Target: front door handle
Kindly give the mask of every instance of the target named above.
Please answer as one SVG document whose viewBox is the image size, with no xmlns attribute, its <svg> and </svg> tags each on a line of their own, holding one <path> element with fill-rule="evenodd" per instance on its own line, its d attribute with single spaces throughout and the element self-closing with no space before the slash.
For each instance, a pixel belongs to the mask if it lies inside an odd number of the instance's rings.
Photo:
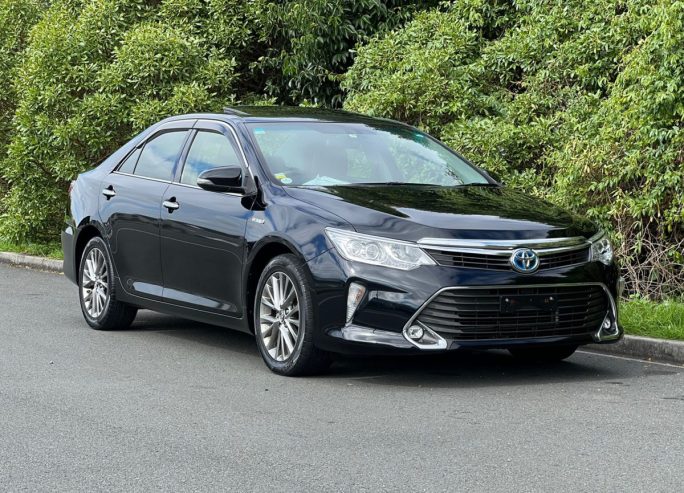
<svg viewBox="0 0 684 493">
<path fill-rule="evenodd" d="M 175 197 L 172 197 L 172 198 L 163 202 L 163 207 L 167 208 L 167 210 L 171 213 L 180 207 L 180 204 L 176 201 Z"/>
<path fill-rule="evenodd" d="M 102 190 L 102 193 L 106 198 L 108 200 L 117 195 L 116 194 L 112 185 L 109 185 L 108 187 Z"/>
</svg>

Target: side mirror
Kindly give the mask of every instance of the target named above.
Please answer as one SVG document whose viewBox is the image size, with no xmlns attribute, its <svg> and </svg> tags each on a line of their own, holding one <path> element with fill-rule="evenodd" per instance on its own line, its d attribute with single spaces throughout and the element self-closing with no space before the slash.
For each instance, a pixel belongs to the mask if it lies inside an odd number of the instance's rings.
<svg viewBox="0 0 684 493">
<path fill-rule="evenodd" d="M 238 165 L 216 168 L 202 172 L 197 179 L 197 185 L 204 190 L 219 192 L 244 193 L 244 189 L 242 185 L 242 168 Z"/>
</svg>

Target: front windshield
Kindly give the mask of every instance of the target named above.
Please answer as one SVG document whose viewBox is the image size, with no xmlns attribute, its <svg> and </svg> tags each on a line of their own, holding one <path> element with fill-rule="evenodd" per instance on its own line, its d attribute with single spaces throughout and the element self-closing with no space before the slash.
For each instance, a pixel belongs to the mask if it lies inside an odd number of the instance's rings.
<svg viewBox="0 0 684 493">
<path fill-rule="evenodd" d="M 272 177 L 278 182 L 287 186 L 322 186 L 364 184 L 401 184 L 453 186 L 490 183 L 483 175 L 447 148 L 425 135 L 413 129 L 396 125 L 377 125 L 338 123 L 269 122 L 247 124 L 265 159 Z"/>
</svg>

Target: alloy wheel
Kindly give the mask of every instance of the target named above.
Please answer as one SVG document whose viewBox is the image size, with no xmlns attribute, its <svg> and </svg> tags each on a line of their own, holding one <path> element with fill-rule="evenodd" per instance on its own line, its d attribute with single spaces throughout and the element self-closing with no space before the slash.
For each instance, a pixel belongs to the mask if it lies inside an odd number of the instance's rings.
<svg viewBox="0 0 684 493">
<path fill-rule="evenodd" d="M 282 272 L 275 272 L 267 280 L 261 293 L 259 318 L 260 324 L 260 333 L 264 346 L 271 357 L 276 361 L 286 361 L 294 351 L 300 335 L 300 315 L 298 295 L 294 284 L 288 275 Z"/>
<path fill-rule="evenodd" d="M 104 254 L 99 248 L 93 248 L 88 254 L 83 269 L 81 283 L 81 294 L 85 308 L 89 316 L 96 320 L 101 315 L 107 306 L 109 300 L 108 279 L 108 269 Z"/>
</svg>

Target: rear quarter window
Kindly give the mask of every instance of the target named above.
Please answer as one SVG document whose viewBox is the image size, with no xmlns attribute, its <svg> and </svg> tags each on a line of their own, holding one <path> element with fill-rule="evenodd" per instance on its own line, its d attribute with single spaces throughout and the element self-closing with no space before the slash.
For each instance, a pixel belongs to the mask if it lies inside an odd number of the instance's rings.
<svg viewBox="0 0 684 493">
<path fill-rule="evenodd" d="M 136 165 L 139 157 L 141 153 L 141 148 L 138 148 L 131 153 L 124 161 L 118 169 L 119 172 L 124 173 L 133 174 Z"/>
<path fill-rule="evenodd" d="M 146 143 L 141 153 L 134 171 L 134 175 L 170 181 L 173 177 L 174 168 L 188 133 L 188 130 L 167 132 L 159 135 Z"/>
</svg>

